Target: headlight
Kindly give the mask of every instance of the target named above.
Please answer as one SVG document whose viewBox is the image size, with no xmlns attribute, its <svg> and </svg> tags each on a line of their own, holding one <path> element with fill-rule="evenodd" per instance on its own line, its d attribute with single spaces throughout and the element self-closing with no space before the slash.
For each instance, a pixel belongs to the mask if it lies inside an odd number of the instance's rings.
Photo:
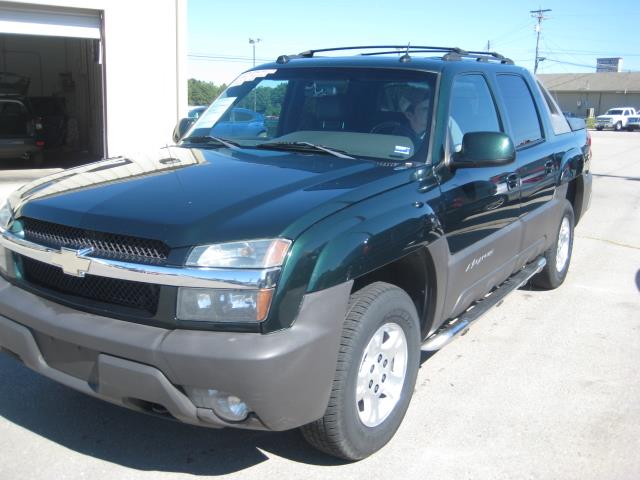
<svg viewBox="0 0 640 480">
<path fill-rule="evenodd" d="M 0 228 L 6 229 L 12 219 L 13 212 L 10 205 L 7 200 L 0 210 Z"/>
<path fill-rule="evenodd" d="M 195 247 L 190 254 L 186 262 L 187 266 L 223 268 L 267 268 L 281 266 L 287 254 L 291 243 L 289 239 L 265 239 L 225 243 L 213 245 L 207 245 Z"/>
<path fill-rule="evenodd" d="M 180 287 L 178 291 L 177 308 L 178 320 L 205 322 L 248 323 L 261 322 L 267 318 L 274 292 L 274 288 L 222 289 Z M 282 266 L 292 242 L 286 238 L 240 241 L 194 247 L 186 262 L 186 266 L 197 267 L 242 269 L 268 269 Z"/>
<path fill-rule="evenodd" d="M 178 291 L 177 310 L 177 316 L 179 320 L 194 321 L 236 323 L 251 323 L 260 322 L 266 319 L 270 307 L 274 289 L 217 289 L 180 287 Z"/>
</svg>

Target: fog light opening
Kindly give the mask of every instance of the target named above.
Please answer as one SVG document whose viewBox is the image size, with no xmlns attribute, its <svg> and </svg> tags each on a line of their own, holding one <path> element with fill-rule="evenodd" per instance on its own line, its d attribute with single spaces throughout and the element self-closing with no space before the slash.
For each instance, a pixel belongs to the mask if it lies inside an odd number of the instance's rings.
<svg viewBox="0 0 640 480">
<path fill-rule="evenodd" d="M 214 411 L 216 415 L 225 420 L 231 422 L 237 422 L 244 421 L 250 413 L 249 406 L 237 396 L 213 389 L 198 388 L 192 387 L 185 387 L 185 391 L 189 397 L 197 407 L 210 409 Z"/>
</svg>

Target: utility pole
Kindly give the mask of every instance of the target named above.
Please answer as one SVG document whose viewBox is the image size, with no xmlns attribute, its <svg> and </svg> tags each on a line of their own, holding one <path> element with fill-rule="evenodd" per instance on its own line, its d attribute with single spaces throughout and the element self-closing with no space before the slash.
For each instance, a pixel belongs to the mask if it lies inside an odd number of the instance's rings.
<svg viewBox="0 0 640 480">
<path fill-rule="evenodd" d="M 252 39 L 254 38 L 249 38 L 249 44 L 251 44 L 253 48 L 253 67 L 255 67 L 255 58 L 256 44 L 260 42 L 261 40 L 260 38 Z M 255 90 L 255 88 L 253 93 L 254 99 L 254 111 L 258 110 L 257 109 L 257 94 Z"/>
<path fill-rule="evenodd" d="M 536 28 L 537 35 L 535 56 L 534 75 L 537 71 L 540 59 L 539 54 L 539 43 L 541 28 L 541 24 L 542 20 L 548 19 L 544 15 L 544 13 L 552 11 L 551 9 L 537 9 L 539 10 L 530 11 L 530 13 L 533 18 L 537 18 L 537 23 Z"/>
<path fill-rule="evenodd" d="M 251 44 L 253 48 L 253 65 L 255 68 L 255 58 L 256 44 L 262 41 L 261 40 L 260 38 L 252 39 L 254 38 L 249 38 L 249 44 Z"/>
<path fill-rule="evenodd" d="M 489 52 L 491 51 L 491 43 L 489 39 L 487 42 L 486 51 Z"/>
</svg>

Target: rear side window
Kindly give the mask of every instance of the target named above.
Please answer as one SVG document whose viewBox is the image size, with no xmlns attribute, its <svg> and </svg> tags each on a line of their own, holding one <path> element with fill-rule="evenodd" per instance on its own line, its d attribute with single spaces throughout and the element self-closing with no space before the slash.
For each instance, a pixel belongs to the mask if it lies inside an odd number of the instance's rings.
<svg viewBox="0 0 640 480">
<path fill-rule="evenodd" d="M 542 132 L 538 115 L 531 93 L 523 78 L 517 75 L 503 75 L 497 77 L 498 85 L 501 91 L 509 118 L 512 132 L 513 141 L 516 148 L 525 146 L 538 141 L 542 139 Z"/>
<path fill-rule="evenodd" d="M 564 115 L 561 111 L 554 99 L 543 85 L 539 81 L 538 83 L 539 88 L 543 96 L 550 117 L 553 130 L 556 135 L 567 133 L 571 131 L 571 129 Z"/>
<path fill-rule="evenodd" d="M 501 131 L 499 122 L 494 102 L 488 86 L 483 76 L 478 74 L 470 74 L 456 78 L 453 84 L 450 108 L 449 130 L 454 152 L 460 151 L 464 134 L 471 132 L 492 131 L 497 132 Z"/>
</svg>

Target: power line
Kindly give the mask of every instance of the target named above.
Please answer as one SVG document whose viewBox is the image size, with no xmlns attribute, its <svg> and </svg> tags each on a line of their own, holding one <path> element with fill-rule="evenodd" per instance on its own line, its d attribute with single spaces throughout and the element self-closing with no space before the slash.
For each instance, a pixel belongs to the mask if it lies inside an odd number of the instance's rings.
<svg viewBox="0 0 640 480">
<path fill-rule="evenodd" d="M 544 15 L 544 13 L 552 11 L 551 9 L 537 9 L 539 10 L 530 11 L 530 13 L 533 18 L 537 18 L 536 33 L 537 31 L 536 47 L 535 56 L 534 75 L 537 71 L 540 59 L 539 56 L 539 44 L 541 28 L 541 24 L 542 20 L 548 19 Z"/>
<path fill-rule="evenodd" d="M 530 25 L 529 20 L 523 24 L 521 24 L 505 33 L 499 35 L 489 40 L 490 43 L 495 46 L 496 43 L 506 43 L 506 38 L 507 38 L 521 32 L 523 28 L 524 28 Z"/>
<path fill-rule="evenodd" d="M 568 65 L 586 68 L 592 69 L 596 69 L 596 67 L 592 65 L 581 64 L 577 63 L 570 62 L 557 60 L 546 57 L 542 57 L 546 59 L 544 60 L 560 64 Z"/>
<path fill-rule="evenodd" d="M 251 57 L 235 56 L 212 54 L 201 54 L 191 53 L 186 56 L 197 60 L 212 61 L 224 62 L 245 63 L 251 64 L 253 60 Z M 256 58 L 257 61 L 264 62 L 270 62 L 274 59 L 261 58 Z"/>
</svg>

